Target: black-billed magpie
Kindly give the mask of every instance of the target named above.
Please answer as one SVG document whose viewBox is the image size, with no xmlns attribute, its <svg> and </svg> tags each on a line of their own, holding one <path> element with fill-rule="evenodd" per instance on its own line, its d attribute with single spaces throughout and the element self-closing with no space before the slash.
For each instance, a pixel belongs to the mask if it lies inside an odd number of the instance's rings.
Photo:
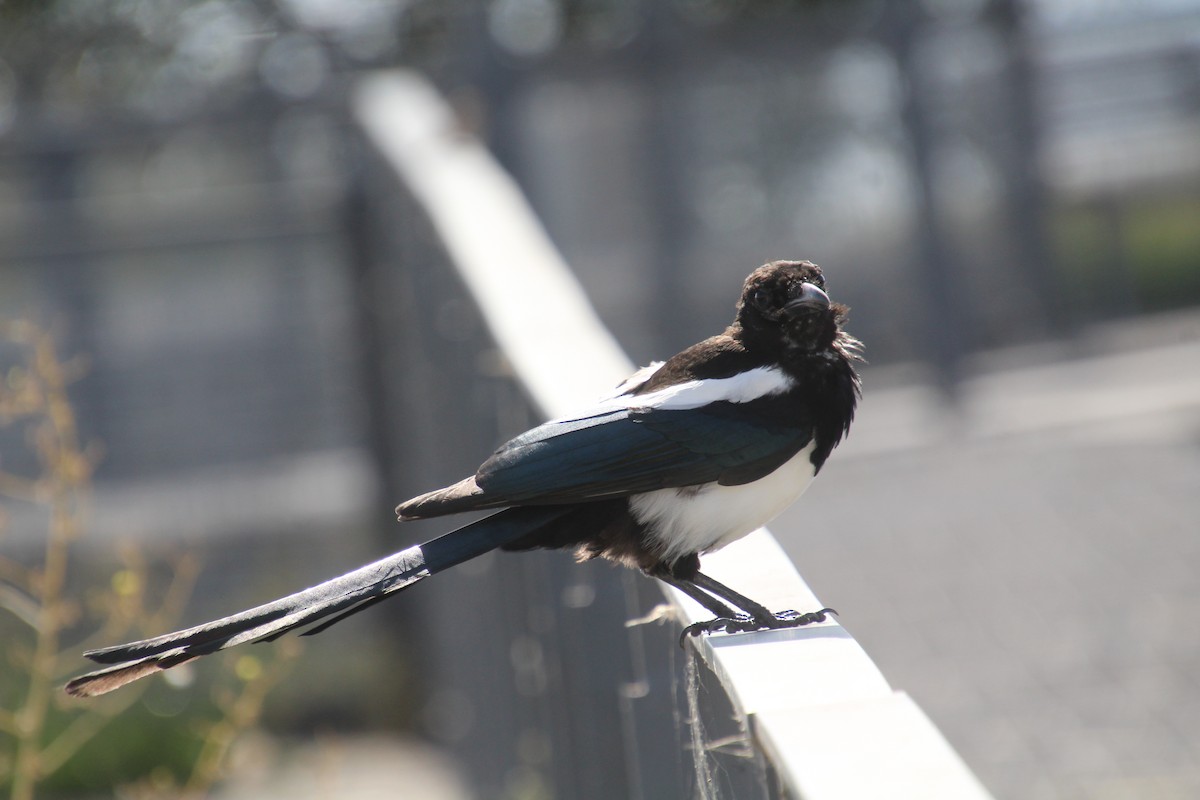
<svg viewBox="0 0 1200 800">
<path fill-rule="evenodd" d="M 691 626 L 685 633 L 730 632 L 800 626 L 824 619 L 829 610 L 775 613 L 699 572 L 700 556 L 723 547 L 772 520 L 803 492 L 852 423 L 860 388 L 854 366 L 861 344 L 842 330 L 847 309 L 829 300 L 820 268 L 807 261 L 774 261 L 756 269 L 745 281 L 733 323 L 722 333 L 637 372 L 608 398 L 578 414 L 546 422 L 504 444 L 470 478 L 401 503 L 396 510 L 401 521 L 479 510 L 504 510 L 306 590 L 223 619 L 138 642 L 90 651 L 84 656 L 107 667 L 68 682 L 66 692 L 80 697 L 105 693 L 136 679 L 238 644 L 271 640 L 295 628 L 322 621 L 303 635 L 312 635 L 424 578 L 491 550 L 574 549 L 580 559 L 602 557 L 636 568 L 682 590 L 716 615 L 715 620 Z"/>
</svg>

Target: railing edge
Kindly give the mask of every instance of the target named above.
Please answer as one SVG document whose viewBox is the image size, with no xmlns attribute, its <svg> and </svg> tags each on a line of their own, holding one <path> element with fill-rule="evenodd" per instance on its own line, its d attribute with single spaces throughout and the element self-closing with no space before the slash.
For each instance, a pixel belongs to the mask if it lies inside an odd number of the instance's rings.
<svg viewBox="0 0 1200 800">
<path fill-rule="evenodd" d="M 539 409 L 548 416 L 565 413 L 611 390 L 633 367 L 596 315 L 578 283 L 562 261 L 512 179 L 491 158 L 481 144 L 459 128 L 451 112 L 428 82 L 410 71 L 373 74 L 360 82 L 354 98 L 354 114 L 375 146 L 422 204 L 449 250 L 490 331 Z M 876 796 L 930 800 L 983 800 L 990 796 L 926 716 L 906 694 L 893 690 L 875 664 L 840 624 L 833 620 L 804 629 L 709 637 L 693 640 L 700 654 L 727 687 L 783 779 L 796 795 L 811 800 Z M 753 586 L 755 597 L 776 608 L 816 609 L 821 605 L 768 531 L 761 530 L 705 560 L 706 572 L 735 586 Z M 709 615 L 681 593 L 667 589 L 683 625 Z M 885 793 L 867 794 L 869 786 L 887 787 Z M 526 311 L 536 306 L 537 319 Z"/>
</svg>

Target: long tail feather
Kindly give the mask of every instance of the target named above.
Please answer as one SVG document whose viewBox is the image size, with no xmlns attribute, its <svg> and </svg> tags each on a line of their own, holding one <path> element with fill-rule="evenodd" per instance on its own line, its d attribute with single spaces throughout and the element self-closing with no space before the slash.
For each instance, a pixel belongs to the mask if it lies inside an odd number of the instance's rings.
<svg viewBox="0 0 1200 800">
<path fill-rule="evenodd" d="M 136 642 L 84 652 L 85 657 L 108 667 L 71 680 L 64 689 L 73 696 L 93 696 L 109 692 L 127 683 L 214 652 L 249 642 L 270 641 L 288 632 L 330 616 L 336 615 L 308 632 L 315 633 L 427 577 L 482 554 L 557 520 L 569 510 L 561 507 L 511 508 L 470 524 L 424 544 L 414 546 L 323 583 L 266 604 L 198 626 Z"/>
</svg>

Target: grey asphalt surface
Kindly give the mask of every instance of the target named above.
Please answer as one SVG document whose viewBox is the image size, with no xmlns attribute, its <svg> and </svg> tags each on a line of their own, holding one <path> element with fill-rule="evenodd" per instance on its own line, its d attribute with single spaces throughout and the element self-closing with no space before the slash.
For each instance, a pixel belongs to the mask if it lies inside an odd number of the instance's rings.
<svg viewBox="0 0 1200 800">
<path fill-rule="evenodd" d="M 841 621 L 882 668 L 894 687 L 911 693 L 998 800 L 1098 799 L 1195 800 L 1200 792 L 1200 317 L 1186 315 L 1093 333 L 1074 353 L 1012 353 L 966 384 L 957 411 L 919 381 L 873 388 L 871 372 L 859 422 L 843 451 L 836 453 L 807 495 L 770 527 L 820 598 L 842 612 Z"/>
</svg>

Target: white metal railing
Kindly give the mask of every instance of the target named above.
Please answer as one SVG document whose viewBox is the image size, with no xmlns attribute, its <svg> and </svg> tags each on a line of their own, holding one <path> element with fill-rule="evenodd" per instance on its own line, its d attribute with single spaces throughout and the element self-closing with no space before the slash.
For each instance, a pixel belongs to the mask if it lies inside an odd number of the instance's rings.
<svg viewBox="0 0 1200 800">
<path fill-rule="evenodd" d="M 477 140 L 459 128 L 450 110 L 429 83 L 411 72 L 393 72 L 365 78 L 355 95 L 355 114 L 376 147 L 424 209 L 498 343 L 537 406 L 547 416 L 561 415 L 602 396 L 634 368 L 601 322 L 514 183 Z M 703 638 L 691 640 L 749 724 L 752 734 L 791 795 L 812 800 L 860 798 L 975 800 L 990 796 L 925 715 L 907 695 L 894 689 L 859 645 L 835 620 L 801 629 Z M 755 599 L 773 608 L 815 609 L 822 606 L 765 529 L 705 559 L 705 572 L 735 587 L 752 587 Z M 683 625 L 711 615 L 681 593 L 667 589 Z"/>
</svg>

